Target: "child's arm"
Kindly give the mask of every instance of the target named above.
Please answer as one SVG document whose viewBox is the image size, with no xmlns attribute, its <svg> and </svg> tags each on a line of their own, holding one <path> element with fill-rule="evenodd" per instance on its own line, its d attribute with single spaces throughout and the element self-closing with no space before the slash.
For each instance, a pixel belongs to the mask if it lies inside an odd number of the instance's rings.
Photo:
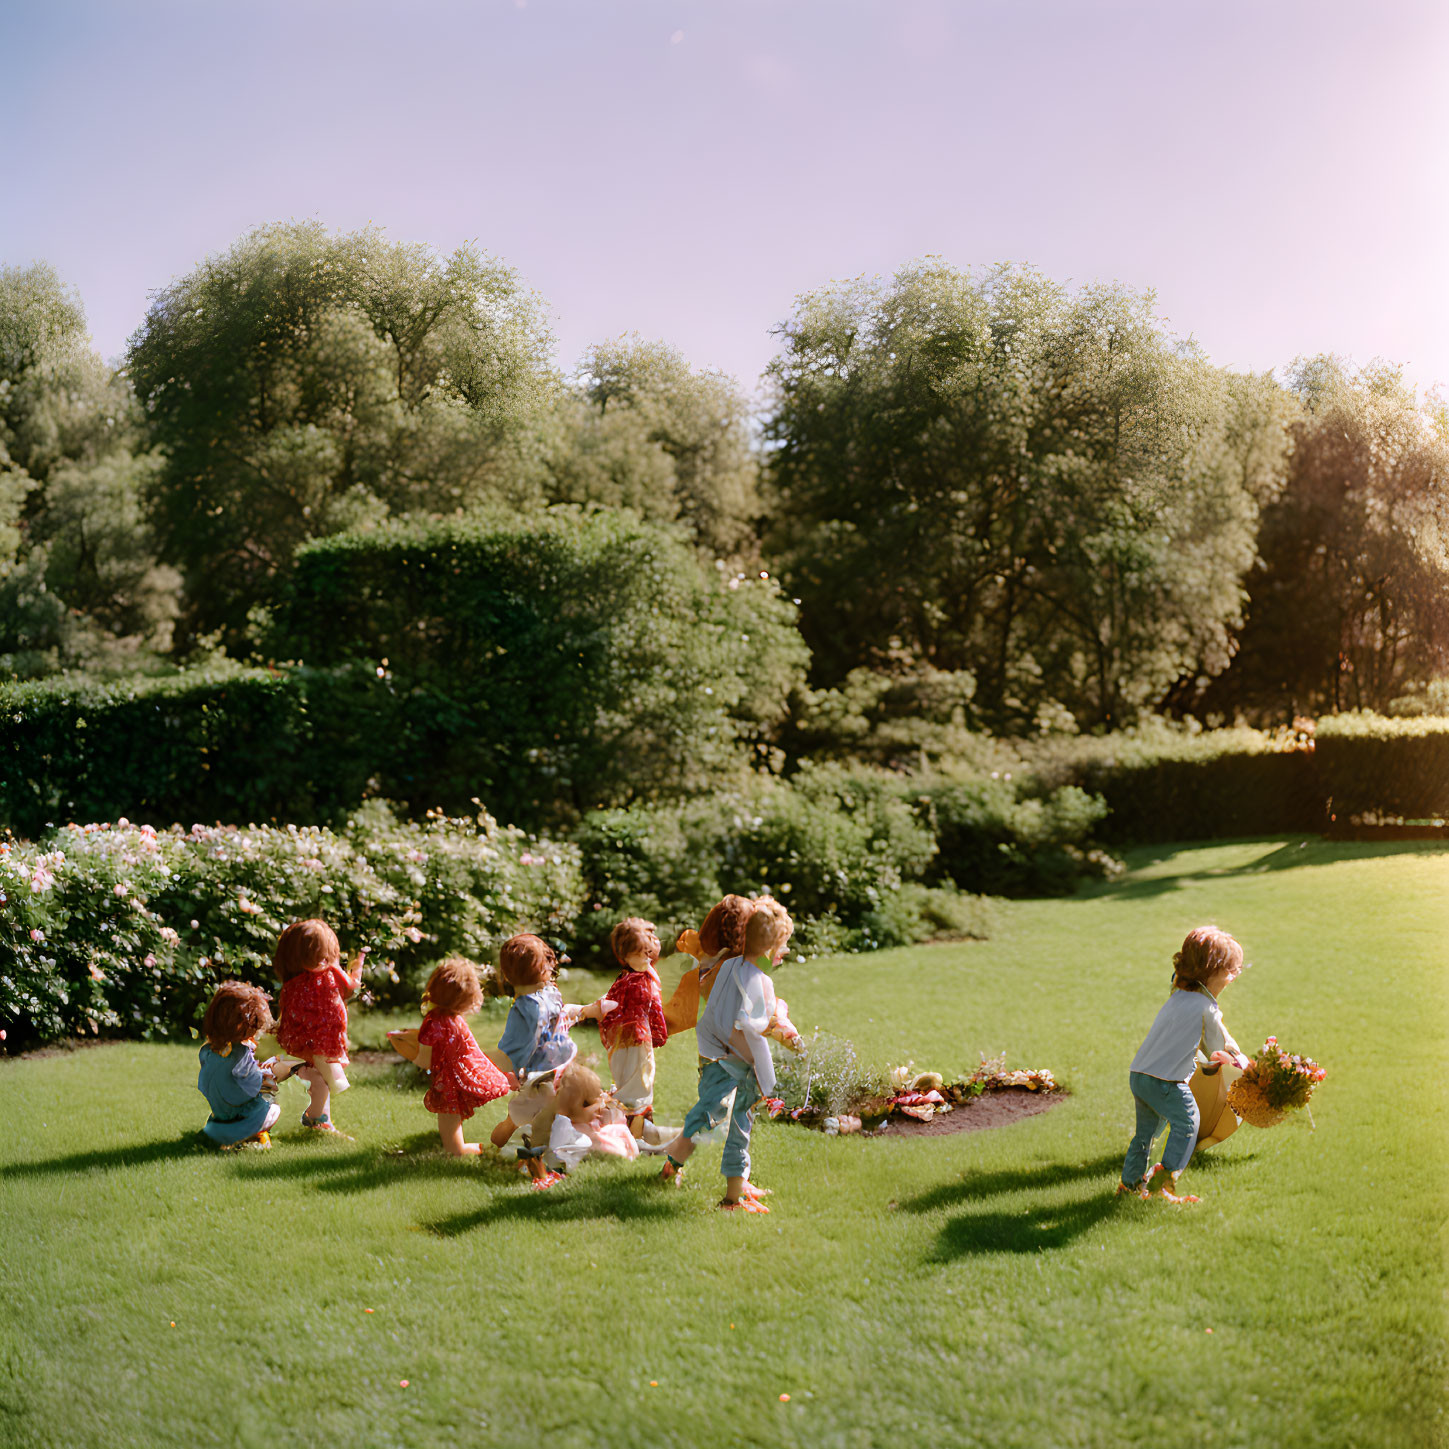
<svg viewBox="0 0 1449 1449">
<path fill-rule="evenodd" d="M 1218 1053 L 1227 1053 L 1236 1066 L 1246 1069 L 1249 1061 L 1236 1042 L 1227 1031 L 1220 1010 L 1215 1002 L 1210 1002 L 1204 1013 L 1202 1045 L 1210 1060 Z"/>
</svg>

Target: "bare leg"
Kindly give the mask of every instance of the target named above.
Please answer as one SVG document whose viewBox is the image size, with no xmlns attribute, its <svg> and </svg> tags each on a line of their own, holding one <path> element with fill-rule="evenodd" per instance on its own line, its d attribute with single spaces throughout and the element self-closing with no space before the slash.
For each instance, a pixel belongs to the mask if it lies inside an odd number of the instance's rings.
<svg viewBox="0 0 1449 1449">
<path fill-rule="evenodd" d="M 309 1086 L 309 1105 L 307 1114 L 313 1121 L 327 1116 L 330 1102 L 330 1085 L 326 1075 L 313 1066 L 303 1068 L 297 1073 Z"/>
<path fill-rule="evenodd" d="M 490 1142 L 497 1148 L 501 1149 L 507 1144 L 516 1129 L 516 1125 L 510 1117 L 506 1116 L 495 1126 L 490 1135 Z"/>
<path fill-rule="evenodd" d="M 724 1200 L 728 1202 L 738 1202 L 744 1194 L 745 1186 L 745 1178 L 740 1175 L 727 1178 L 726 1192 Z"/>
<path fill-rule="evenodd" d="M 474 1155 L 482 1152 L 479 1144 L 466 1142 L 464 1138 L 463 1119 L 460 1115 L 444 1113 L 439 1113 L 438 1118 L 438 1127 L 442 1143 L 448 1154 L 456 1156 Z"/>
</svg>

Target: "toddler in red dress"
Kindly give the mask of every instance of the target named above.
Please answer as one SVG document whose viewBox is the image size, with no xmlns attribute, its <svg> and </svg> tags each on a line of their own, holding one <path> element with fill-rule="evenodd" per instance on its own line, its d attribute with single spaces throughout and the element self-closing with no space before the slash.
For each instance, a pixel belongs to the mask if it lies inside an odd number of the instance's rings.
<svg viewBox="0 0 1449 1449">
<path fill-rule="evenodd" d="M 340 966 L 340 946 L 335 932 L 322 920 L 308 920 L 292 923 L 281 934 L 274 957 L 274 968 L 281 981 L 277 1040 L 283 1051 L 307 1063 L 295 1073 L 308 1083 L 310 1091 L 309 1109 L 301 1115 L 303 1126 L 323 1131 L 335 1131 L 329 1116 L 330 1092 L 346 1090 L 349 1084 L 342 1068 L 348 1063 L 346 999 L 360 986 L 363 958 L 360 953 L 349 972 Z"/>
<path fill-rule="evenodd" d="M 478 1009 L 482 1001 L 482 991 L 475 966 L 463 958 L 450 958 L 436 968 L 429 979 L 423 1001 L 428 1010 L 417 1036 L 416 1065 L 432 1075 L 432 1083 L 423 1101 L 426 1108 L 438 1116 L 438 1130 L 444 1147 L 452 1155 L 472 1155 L 481 1152 L 480 1144 L 464 1141 L 463 1124 L 481 1106 L 507 1094 L 510 1089 L 506 1076 L 483 1054 L 464 1018 Z"/>
<path fill-rule="evenodd" d="M 661 953 L 661 944 L 654 925 L 640 918 L 629 918 L 616 925 L 611 935 L 611 948 L 623 969 L 597 1006 L 610 999 L 616 1006 L 600 1015 L 600 1034 L 614 1080 L 613 1096 L 626 1115 L 631 1133 L 645 1148 L 660 1147 L 673 1140 L 675 1129 L 660 1129 L 652 1122 L 655 1069 L 654 1050 L 666 1043 L 669 1033 L 664 1014 L 659 977 L 654 965 Z"/>
</svg>

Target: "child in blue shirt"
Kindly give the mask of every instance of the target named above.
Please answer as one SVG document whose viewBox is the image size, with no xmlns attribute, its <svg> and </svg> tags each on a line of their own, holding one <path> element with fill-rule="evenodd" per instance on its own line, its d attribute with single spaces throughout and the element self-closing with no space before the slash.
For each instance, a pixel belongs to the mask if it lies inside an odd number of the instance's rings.
<svg viewBox="0 0 1449 1449">
<path fill-rule="evenodd" d="M 560 1177 L 546 1168 L 541 1157 L 547 1146 L 555 1113 L 555 1091 L 558 1080 L 578 1052 L 568 1030 L 582 1016 L 598 1020 L 614 1003 L 602 1000 L 587 1007 L 565 1006 L 556 984 L 557 954 L 537 935 L 520 934 L 505 942 L 499 953 L 499 975 L 513 989 L 514 997 L 497 1050 L 484 1053 L 507 1074 L 515 1093 L 509 1100 L 508 1113 L 493 1131 L 490 1139 L 497 1149 L 505 1146 L 516 1129 L 523 1129 L 524 1146 L 519 1154 L 526 1162 L 535 1188 L 548 1188 Z"/>
<path fill-rule="evenodd" d="M 261 1034 L 275 1030 L 267 995 L 258 988 L 235 980 L 221 983 L 208 1006 L 201 1026 L 207 1043 L 201 1048 L 198 1087 L 211 1106 L 211 1113 L 202 1130 L 213 1143 L 224 1148 L 242 1145 L 261 1148 L 270 1147 L 269 1130 L 281 1114 L 278 1106 L 263 1093 L 276 1090 L 277 1078 L 256 1063 L 255 1040 Z"/>
<path fill-rule="evenodd" d="M 696 1028 L 698 1051 L 705 1064 L 700 1075 L 698 1100 L 686 1117 L 680 1136 L 670 1144 L 662 1179 L 676 1181 L 694 1149 L 696 1138 L 729 1118 L 721 1168 L 727 1187 L 719 1208 L 761 1213 L 769 1211 L 760 1199 L 763 1193 L 749 1182 L 749 1144 L 756 1101 L 774 1090 L 775 1074 L 767 1037 L 777 1020 L 777 1000 L 766 969 L 779 962 L 793 929 L 793 922 L 778 901 L 762 899 L 746 925 L 743 953 L 721 963 Z"/>
</svg>

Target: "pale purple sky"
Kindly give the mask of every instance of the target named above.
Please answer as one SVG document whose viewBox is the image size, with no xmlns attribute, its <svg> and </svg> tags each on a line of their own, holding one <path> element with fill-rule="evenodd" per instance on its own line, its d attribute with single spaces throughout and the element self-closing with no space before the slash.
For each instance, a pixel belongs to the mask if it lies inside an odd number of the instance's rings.
<svg viewBox="0 0 1449 1449">
<path fill-rule="evenodd" d="M 0 185 L 0 262 L 48 260 L 82 293 L 99 349 L 114 356 L 143 317 L 147 294 L 260 222 L 313 216 L 340 230 L 375 221 L 395 237 L 449 249 L 470 238 L 515 266 L 549 303 L 565 367 L 591 342 L 633 329 L 754 385 L 796 294 L 859 273 L 885 273 L 928 252 L 960 265 L 1029 261 L 1057 279 L 1155 287 L 1163 315 L 1223 364 L 1262 370 L 1320 350 L 1400 361 L 1421 388 L 1449 381 L 1449 4 L 1380 0 L 620 0 L 9 0 L 0 11 L 7 136 Z"/>
</svg>

